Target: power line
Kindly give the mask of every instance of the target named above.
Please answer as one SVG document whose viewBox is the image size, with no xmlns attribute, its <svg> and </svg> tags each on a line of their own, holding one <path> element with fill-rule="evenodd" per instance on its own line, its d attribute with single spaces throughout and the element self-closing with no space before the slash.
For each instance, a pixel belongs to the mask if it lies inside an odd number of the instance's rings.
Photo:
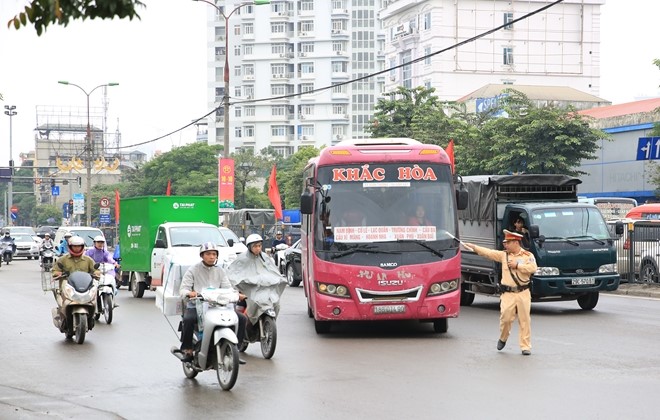
<svg viewBox="0 0 660 420">
<path fill-rule="evenodd" d="M 549 4 L 541 7 L 516 19 L 514 19 L 494 28 L 440 50 L 401 64 L 373 73 L 357 78 L 304 92 L 290 94 L 279 96 L 231 102 L 231 105 L 256 103 L 282 99 L 286 99 L 300 96 L 313 94 L 337 87 L 369 79 L 376 76 L 422 61 L 426 59 L 470 43 L 521 21 L 525 20 L 554 6 L 565 0 L 557 0 Z M 214 113 L 223 108 L 223 105 L 215 108 L 206 114 L 179 128 L 169 133 L 147 141 L 117 148 L 122 149 L 133 148 L 158 141 L 185 129 L 204 119 Z"/>
</svg>

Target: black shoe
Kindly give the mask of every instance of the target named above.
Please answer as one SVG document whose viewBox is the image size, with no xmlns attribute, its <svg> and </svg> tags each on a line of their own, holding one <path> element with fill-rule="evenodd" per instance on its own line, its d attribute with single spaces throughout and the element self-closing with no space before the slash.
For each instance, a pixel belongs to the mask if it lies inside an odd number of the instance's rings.
<svg viewBox="0 0 660 420">
<path fill-rule="evenodd" d="M 244 360 L 239 358 L 239 364 L 241 365 L 245 365 L 247 362 Z"/>
<path fill-rule="evenodd" d="M 522 355 L 527 356 L 531 355 L 531 350 L 522 350 Z"/>
<path fill-rule="evenodd" d="M 503 349 L 505 347 L 506 343 L 507 342 L 498 339 L 497 346 L 497 350 L 499 351 Z"/>
<path fill-rule="evenodd" d="M 187 362 L 192 362 L 193 360 L 193 355 L 191 354 L 186 353 L 182 350 L 178 348 L 174 347 L 172 347 L 170 351 L 176 357 L 182 362 L 186 363 Z"/>
</svg>

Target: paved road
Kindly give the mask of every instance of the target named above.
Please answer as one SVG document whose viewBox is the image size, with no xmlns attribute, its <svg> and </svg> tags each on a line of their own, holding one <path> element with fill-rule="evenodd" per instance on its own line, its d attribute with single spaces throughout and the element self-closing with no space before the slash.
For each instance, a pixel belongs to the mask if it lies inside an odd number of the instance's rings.
<svg viewBox="0 0 660 420">
<path fill-rule="evenodd" d="M 660 384 L 660 300 L 622 296 L 603 296 L 595 311 L 582 311 L 574 301 L 533 305 L 533 356 L 522 357 L 513 336 L 503 352 L 496 352 L 498 300 L 477 296 L 474 305 L 463 309 L 459 318 L 451 321 L 448 334 L 433 334 L 429 325 L 408 322 L 375 324 L 361 323 L 343 325 L 326 336 L 317 336 L 307 315 L 302 288 L 287 289 L 283 298 L 283 308 L 278 320 L 279 342 L 274 359 L 264 361 L 257 346 L 250 346 L 236 386 L 231 392 L 220 391 L 213 371 L 200 374 L 196 380 L 187 380 L 168 348 L 177 343 L 173 330 L 154 306 L 154 294 L 147 292 L 144 299 L 133 299 L 128 291 L 121 290 L 113 325 L 98 324 L 82 346 L 66 341 L 51 323 L 52 296 L 41 293 L 36 262 L 22 260 L 0 268 L 0 288 L 5 304 L 0 306 L 0 333 L 6 350 L 0 353 L 0 419 L 65 418 L 88 419 L 181 419 L 215 417 L 238 419 L 411 419 L 416 418 L 487 419 L 657 419 L 660 405 L 657 395 Z"/>
</svg>

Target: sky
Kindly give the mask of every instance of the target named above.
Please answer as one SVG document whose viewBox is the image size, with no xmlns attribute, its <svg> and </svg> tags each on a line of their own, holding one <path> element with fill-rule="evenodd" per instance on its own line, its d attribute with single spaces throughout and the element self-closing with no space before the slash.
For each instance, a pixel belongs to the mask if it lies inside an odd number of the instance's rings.
<svg viewBox="0 0 660 420">
<path fill-rule="evenodd" d="M 9 118 L 4 113 L 4 105 L 16 105 L 18 114 L 12 118 L 12 152 L 16 164 L 20 166 L 19 153 L 34 149 L 37 104 L 86 107 L 86 95 L 76 87 L 57 84 L 60 79 L 79 85 L 88 91 L 101 84 L 114 82 L 120 85 L 108 88 L 108 132 L 114 133 L 118 128 L 122 134 L 122 146 L 129 150 L 135 149 L 131 145 L 151 140 L 177 130 L 209 112 L 207 101 L 207 37 L 206 20 L 210 5 L 189 0 L 143 0 L 147 7 L 140 10 L 141 20 L 91 20 L 71 22 L 67 27 L 51 26 L 39 37 L 31 25 L 18 30 L 7 28 L 6 23 L 27 4 L 27 0 L 0 0 L 0 90 L 5 100 L 0 102 L 0 166 L 7 166 L 9 158 Z M 616 104 L 660 95 L 660 69 L 652 65 L 652 60 L 660 57 L 660 43 L 656 42 L 660 0 L 607 0 L 602 9 L 600 96 Z M 149 154 L 194 142 L 196 130 L 191 127 L 156 142 L 136 148 Z M 97 89 L 90 96 L 90 107 L 101 107 L 102 89 Z"/>
</svg>

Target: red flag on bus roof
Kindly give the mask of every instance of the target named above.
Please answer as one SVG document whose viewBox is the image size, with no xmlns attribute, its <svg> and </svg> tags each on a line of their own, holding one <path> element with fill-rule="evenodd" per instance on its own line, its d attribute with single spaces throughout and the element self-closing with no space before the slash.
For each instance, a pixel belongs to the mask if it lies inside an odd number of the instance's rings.
<svg viewBox="0 0 660 420">
<path fill-rule="evenodd" d="M 276 167 L 274 164 L 270 176 L 269 183 L 268 196 L 271 203 L 275 211 L 275 217 L 278 221 L 283 218 L 282 206 L 281 205 L 281 200 L 276 178 Z"/>
</svg>

